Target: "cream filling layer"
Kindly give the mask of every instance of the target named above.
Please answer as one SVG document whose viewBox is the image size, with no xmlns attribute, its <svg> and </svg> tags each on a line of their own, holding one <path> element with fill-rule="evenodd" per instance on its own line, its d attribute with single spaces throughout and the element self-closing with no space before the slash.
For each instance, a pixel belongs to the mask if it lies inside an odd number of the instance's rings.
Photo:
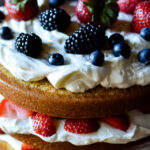
<svg viewBox="0 0 150 150">
<path fill-rule="evenodd" d="M 10 26 L 15 33 L 15 36 L 22 32 L 29 33 L 34 32 L 42 38 L 43 44 L 43 50 L 40 57 L 37 59 L 32 58 L 20 53 L 15 50 L 14 45 L 15 39 L 7 41 L 0 38 L 0 64 L 1 64 L 10 71 L 12 75 L 19 79 L 26 81 L 38 81 L 46 77 L 51 84 L 57 89 L 61 88 L 65 88 L 72 92 L 82 92 L 100 85 L 107 88 L 111 87 L 114 88 L 126 88 L 130 87 L 134 85 L 139 85 L 144 86 L 150 84 L 150 67 L 140 64 L 137 59 L 137 53 L 142 49 L 146 48 L 150 48 L 150 43 L 143 40 L 138 34 L 127 32 L 121 32 L 121 33 L 127 41 L 131 47 L 131 55 L 129 59 L 125 59 L 121 57 L 114 57 L 111 50 L 104 51 L 105 57 L 105 64 L 101 67 L 97 67 L 91 64 L 89 55 L 79 55 L 69 54 L 65 53 L 64 49 L 64 45 L 65 41 L 68 37 L 67 35 L 59 32 L 55 31 L 50 32 L 45 30 L 41 27 L 39 22 L 37 18 L 26 22 L 23 21 L 19 22 L 13 19 L 11 19 L 7 16 L 5 20 L 0 25 L 0 27 L 5 26 Z M 54 66 L 48 65 L 47 61 L 49 54 L 56 52 L 60 53 L 64 56 L 65 64 L 61 66 Z M 120 20 L 131 21 L 132 16 L 120 12 L 118 19 Z M 41 9 L 44 6 L 46 6 L 46 0 L 40 0 L 39 3 Z M 114 32 L 111 30 L 107 30 L 107 35 L 110 36 Z M 4 7 L 0 7 L 0 10 L 3 10 L 7 15 L 7 12 Z"/>
<path fill-rule="evenodd" d="M 62 120 L 55 119 L 54 121 L 57 125 L 56 134 L 53 135 L 49 137 L 45 137 L 35 133 L 32 127 L 32 119 L 30 118 L 22 120 L 18 119 L 13 119 L 0 117 L 0 127 L 5 133 L 9 134 L 13 133 L 28 134 L 32 134 L 37 136 L 44 140 L 44 141 L 53 143 L 54 142 L 69 142 L 75 145 L 88 145 L 99 142 L 113 143 L 118 144 L 123 144 L 134 141 L 146 137 L 150 135 L 150 115 L 147 115 L 140 112 L 136 110 L 135 110 L 128 113 L 129 118 L 131 123 L 129 129 L 125 132 L 121 130 L 112 127 L 107 124 L 100 122 L 100 128 L 95 132 L 88 134 L 74 134 L 69 132 L 64 129 L 65 119 L 60 119 Z"/>
</svg>

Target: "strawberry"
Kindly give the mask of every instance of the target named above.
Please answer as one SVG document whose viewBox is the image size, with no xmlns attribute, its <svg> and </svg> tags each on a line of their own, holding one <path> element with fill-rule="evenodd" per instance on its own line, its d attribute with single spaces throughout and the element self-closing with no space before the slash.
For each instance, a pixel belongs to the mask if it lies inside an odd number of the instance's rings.
<svg viewBox="0 0 150 150">
<path fill-rule="evenodd" d="M 127 130 L 129 127 L 130 123 L 128 117 L 125 115 L 124 114 L 120 115 L 111 117 L 108 117 L 100 118 L 101 121 L 106 123 L 115 128 L 125 131 L 127 131 Z"/>
<path fill-rule="evenodd" d="M 38 7 L 37 0 L 5 0 L 5 6 L 8 12 L 9 16 L 19 21 L 25 20 L 23 21 L 25 21 L 30 19 L 37 15 L 38 11 Z"/>
<path fill-rule="evenodd" d="M 29 110 L 28 110 L 16 105 L 17 104 L 12 104 L 14 103 L 7 101 L 9 100 L 4 99 L 0 104 L 0 117 L 15 118 L 22 119 L 32 116 L 33 112 Z"/>
<path fill-rule="evenodd" d="M 82 23 L 87 24 L 89 22 L 94 22 L 100 24 L 101 24 L 106 27 L 110 26 L 117 18 L 119 10 L 119 8 L 117 4 L 117 0 L 79 0 L 76 6 L 76 14 L 78 18 L 81 22 Z"/>
<path fill-rule="evenodd" d="M 150 105 L 145 105 L 147 106 L 143 106 L 139 108 L 140 111 L 145 114 L 150 114 Z"/>
<path fill-rule="evenodd" d="M 21 150 L 37 150 L 35 149 L 31 146 L 27 145 L 23 143 L 21 146 Z"/>
<path fill-rule="evenodd" d="M 150 2 L 148 1 L 143 1 L 145 2 L 141 2 L 136 5 L 134 12 L 132 24 L 132 31 L 135 32 L 139 33 L 140 32 L 142 28 L 146 27 L 150 27 Z"/>
<path fill-rule="evenodd" d="M 69 119 L 67 120 L 66 121 L 64 127 L 66 131 L 73 133 L 82 134 L 86 134 L 94 132 L 98 130 L 100 126 L 98 120 L 96 119 L 80 119 L 82 120 L 76 119 Z"/>
<path fill-rule="evenodd" d="M 52 118 L 46 115 L 38 113 L 37 113 L 32 117 L 32 121 L 33 129 L 36 133 L 41 135 L 45 137 L 52 136 L 54 133 L 55 135 L 56 130 L 53 124 L 53 122 Z"/>
<path fill-rule="evenodd" d="M 4 134 L 4 133 L 0 128 L 0 134 Z"/>
<path fill-rule="evenodd" d="M 129 14 L 133 14 L 134 10 L 136 6 L 139 2 L 143 1 L 145 0 L 118 0 L 118 2 L 117 2 L 119 6 L 120 10 L 121 11 Z"/>
</svg>

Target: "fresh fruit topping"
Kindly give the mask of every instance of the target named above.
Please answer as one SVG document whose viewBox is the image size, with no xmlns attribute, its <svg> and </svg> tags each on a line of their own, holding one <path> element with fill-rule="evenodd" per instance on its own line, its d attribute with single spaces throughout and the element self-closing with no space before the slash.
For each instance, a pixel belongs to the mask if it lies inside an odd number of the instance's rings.
<svg viewBox="0 0 150 150">
<path fill-rule="evenodd" d="M 116 33 L 112 34 L 109 38 L 109 44 L 111 47 L 112 49 L 114 45 L 121 42 L 124 42 L 124 37 L 118 33 Z"/>
<path fill-rule="evenodd" d="M 21 146 L 21 150 L 38 150 L 36 149 L 35 149 L 31 146 L 27 145 L 23 143 Z"/>
<path fill-rule="evenodd" d="M 135 32 L 139 33 L 140 32 L 142 28 L 146 27 L 150 27 L 150 14 L 149 16 L 150 12 L 150 3 L 149 1 L 146 1 L 138 3 L 136 7 L 135 7 L 133 19 L 132 24 L 132 31 Z"/>
<path fill-rule="evenodd" d="M 127 131 L 127 129 L 128 129 L 130 124 L 129 119 L 125 114 L 123 114 L 121 115 L 109 117 L 100 118 L 101 121 L 106 123 L 115 128 L 125 131 Z"/>
<path fill-rule="evenodd" d="M 134 10 L 136 6 L 139 2 L 143 1 L 145 0 L 118 0 L 117 2 L 119 6 L 120 10 L 121 11 L 129 14 L 133 14 Z"/>
<path fill-rule="evenodd" d="M 101 52 L 97 50 L 93 52 L 90 54 L 90 60 L 91 64 L 95 65 L 96 66 L 102 66 L 104 62 L 104 54 Z"/>
<path fill-rule="evenodd" d="M 17 104 L 12 104 L 14 103 L 7 101 L 9 100 L 4 99 L 0 104 L 0 117 L 12 118 L 23 119 L 27 118 L 32 116 L 33 112 L 31 111 L 16 105 Z"/>
<path fill-rule="evenodd" d="M 58 29 L 56 30 L 61 31 L 63 31 L 70 25 L 71 21 L 71 17 L 63 10 L 58 8 L 54 8 L 54 9 L 47 10 L 43 12 L 39 15 L 39 20 L 41 24 L 42 27 L 46 30 L 50 31 Z"/>
<path fill-rule="evenodd" d="M 40 53 L 42 49 L 42 42 L 40 38 L 40 37 L 33 33 L 31 34 L 20 33 L 22 34 L 18 34 L 20 35 L 16 38 L 15 45 L 16 50 L 20 52 L 25 54 L 25 55 L 33 57 L 37 57 Z"/>
<path fill-rule="evenodd" d="M 8 27 L 1 27 L 0 30 L 0 37 L 5 40 L 9 40 L 13 38 L 13 31 Z"/>
<path fill-rule="evenodd" d="M 100 125 L 97 119 L 80 119 L 82 120 L 76 119 L 69 119 L 67 120 L 66 121 L 64 127 L 66 131 L 73 133 L 80 134 L 86 134 L 94 132 L 98 130 L 100 126 Z"/>
<path fill-rule="evenodd" d="M 1 10 L 0 12 L 0 23 L 4 20 L 5 16 L 3 12 Z"/>
<path fill-rule="evenodd" d="M 53 8 L 57 7 L 65 3 L 65 0 L 49 0 L 49 5 L 52 9 Z"/>
<path fill-rule="evenodd" d="M 37 15 L 38 13 L 38 7 L 37 0 L 5 0 L 5 6 L 8 12 L 9 16 L 19 21 L 25 20 L 24 21 L 31 19 Z"/>
<path fill-rule="evenodd" d="M 149 41 L 150 41 L 150 27 L 144 27 L 146 28 L 142 28 L 141 32 L 140 30 L 140 35 L 144 40 Z"/>
<path fill-rule="evenodd" d="M 38 113 L 36 113 L 32 118 L 33 129 L 36 133 L 41 135 L 45 137 L 52 136 L 54 133 L 55 135 L 56 130 L 53 124 L 53 122 L 52 118 L 46 115 Z"/>
<path fill-rule="evenodd" d="M 58 53 L 53 53 L 55 54 L 51 54 L 48 59 L 49 64 L 52 65 L 56 65 L 57 66 L 65 64 L 64 63 L 64 59 L 62 55 Z"/>
<path fill-rule="evenodd" d="M 145 105 L 147 106 L 142 106 L 138 109 L 143 113 L 146 114 L 150 114 L 150 105 Z"/>
<path fill-rule="evenodd" d="M 89 54 L 94 51 L 98 49 L 99 50 L 103 48 L 105 44 L 105 31 L 101 25 L 96 25 L 92 23 L 88 23 L 88 24 L 82 27 L 78 30 L 76 31 L 66 40 L 65 45 L 65 50 L 67 53 L 78 54 Z"/>
<path fill-rule="evenodd" d="M 130 49 L 129 45 L 124 42 L 120 42 L 120 43 L 115 44 L 113 48 L 112 48 L 114 56 L 116 57 L 123 56 L 124 58 L 128 58 L 130 55 Z"/>
<path fill-rule="evenodd" d="M 141 50 L 138 54 L 138 58 L 139 62 L 145 64 L 146 65 L 150 63 L 150 49 L 145 49 Z"/>
<path fill-rule="evenodd" d="M 0 134 L 4 134 L 4 133 L 0 128 Z"/>
<path fill-rule="evenodd" d="M 76 7 L 76 14 L 78 18 L 81 22 L 85 24 L 89 22 L 93 22 L 101 24 L 108 27 L 116 20 L 118 15 L 119 9 L 119 8 L 116 2 L 118 1 L 116 0 L 79 0 Z"/>
</svg>

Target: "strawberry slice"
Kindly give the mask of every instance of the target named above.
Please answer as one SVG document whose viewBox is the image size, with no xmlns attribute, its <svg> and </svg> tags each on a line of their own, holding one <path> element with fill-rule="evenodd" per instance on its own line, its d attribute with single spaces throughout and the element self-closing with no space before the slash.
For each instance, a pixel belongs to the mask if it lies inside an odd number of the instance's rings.
<svg viewBox="0 0 150 150">
<path fill-rule="evenodd" d="M 66 131 L 73 133 L 80 134 L 86 134 L 94 132 L 98 130 L 100 126 L 100 125 L 97 119 L 80 119 L 82 120 L 76 119 L 69 119 L 67 120 L 66 121 L 64 127 Z"/>
<path fill-rule="evenodd" d="M 0 117 L 13 118 L 24 119 L 28 117 L 32 116 L 33 112 L 31 111 L 16 105 L 17 104 L 12 104 L 14 103 L 7 101 L 9 100 L 4 99 L 0 104 Z"/>
<path fill-rule="evenodd" d="M 0 134 L 4 134 L 4 133 L 0 128 Z"/>
<path fill-rule="evenodd" d="M 120 115 L 111 117 L 108 117 L 100 118 L 101 121 L 106 123 L 115 128 L 125 131 L 127 131 L 127 130 L 129 127 L 130 123 L 128 117 L 124 114 Z"/>
<path fill-rule="evenodd" d="M 145 114 L 150 114 L 150 105 L 146 105 L 148 106 L 143 106 L 139 108 L 140 111 Z"/>
<path fill-rule="evenodd" d="M 45 137 L 48 137 L 53 135 L 54 133 L 55 135 L 56 130 L 54 124 L 53 126 L 53 122 L 52 118 L 46 115 L 38 113 L 37 113 L 32 117 L 32 121 L 33 129 L 36 133 L 41 135 Z"/>
<path fill-rule="evenodd" d="M 36 149 L 35 149 L 31 146 L 27 145 L 23 143 L 21 146 L 21 150 L 38 150 Z"/>
<path fill-rule="evenodd" d="M 25 20 L 24 21 L 31 19 L 37 15 L 38 13 L 38 7 L 37 0 L 5 0 L 5 6 L 8 12 L 9 16 L 19 21 Z"/>
</svg>

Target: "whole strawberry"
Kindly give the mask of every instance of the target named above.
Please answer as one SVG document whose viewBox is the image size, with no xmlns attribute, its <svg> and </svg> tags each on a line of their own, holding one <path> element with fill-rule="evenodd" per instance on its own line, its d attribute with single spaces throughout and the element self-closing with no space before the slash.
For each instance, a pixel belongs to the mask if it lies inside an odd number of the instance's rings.
<svg viewBox="0 0 150 150">
<path fill-rule="evenodd" d="M 78 18 L 81 22 L 82 23 L 87 24 L 89 22 L 93 22 L 104 25 L 105 27 L 109 27 L 117 18 L 119 10 L 119 8 L 117 4 L 117 0 L 79 0 L 76 6 L 76 14 Z"/>
<path fill-rule="evenodd" d="M 36 133 L 41 135 L 45 137 L 52 136 L 54 133 L 55 135 L 56 130 L 53 124 L 53 122 L 52 118 L 46 115 L 38 113 L 37 112 L 34 116 L 33 114 L 32 121 L 33 129 Z"/>
<path fill-rule="evenodd" d="M 98 120 L 96 119 L 80 119 L 82 120 L 76 119 L 69 119 L 67 120 L 66 121 L 64 127 L 66 131 L 73 133 L 82 134 L 86 134 L 94 132 L 98 130 L 100 126 Z"/>
<path fill-rule="evenodd" d="M 38 7 L 37 0 L 5 0 L 5 6 L 8 12 L 9 16 L 19 21 L 25 20 L 24 21 L 31 19 L 37 15 L 38 11 Z"/>
<path fill-rule="evenodd" d="M 132 31 L 135 32 L 139 33 L 140 32 L 142 28 L 146 27 L 150 27 L 150 2 L 148 1 L 143 1 L 145 2 L 141 2 L 136 5 L 134 12 L 132 24 Z"/>
<path fill-rule="evenodd" d="M 118 0 L 118 2 L 117 2 L 119 6 L 120 10 L 121 11 L 129 14 L 133 14 L 134 10 L 136 6 L 139 2 L 143 1 L 145 0 Z"/>
</svg>

